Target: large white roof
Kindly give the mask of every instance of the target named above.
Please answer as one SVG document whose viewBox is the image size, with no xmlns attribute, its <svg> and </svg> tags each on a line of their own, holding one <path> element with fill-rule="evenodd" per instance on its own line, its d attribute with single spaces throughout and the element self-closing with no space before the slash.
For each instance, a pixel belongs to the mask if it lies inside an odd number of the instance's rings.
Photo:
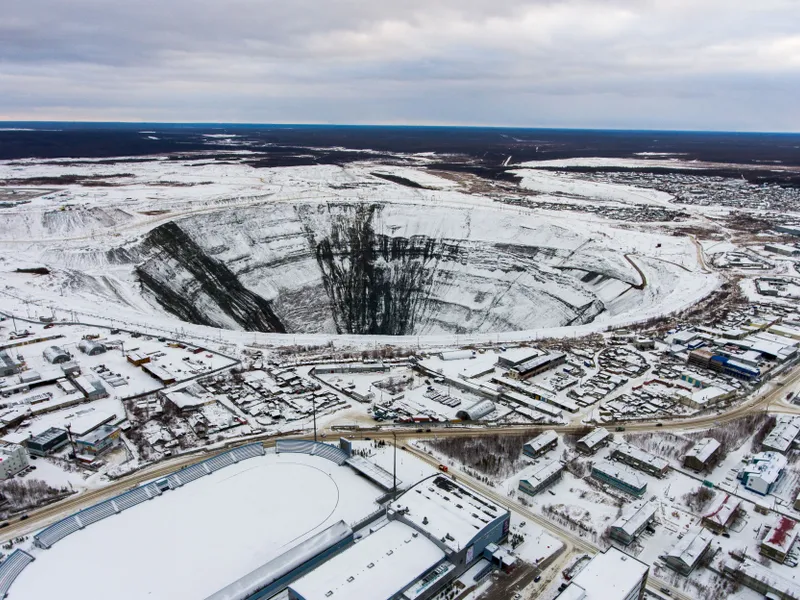
<svg viewBox="0 0 800 600">
<path fill-rule="evenodd" d="M 611 547 L 606 552 L 596 555 L 574 578 L 571 583 L 565 590 L 566 597 L 584 600 L 625 600 L 638 585 L 648 570 L 648 565 L 625 553 Z"/>
<path fill-rule="evenodd" d="M 800 418 L 789 416 L 780 416 L 775 426 L 764 439 L 762 443 L 762 446 L 782 452 L 786 452 L 797 437 L 800 432 Z"/>
<path fill-rule="evenodd" d="M 707 530 L 700 527 L 696 527 L 686 532 L 683 536 L 666 555 L 680 561 L 690 567 L 692 567 L 710 544 L 712 539 L 712 534 Z"/>
<path fill-rule="evenodd" d="M 631 536 L 635 535 L 639 528 L 652 519 L 657 511 L 658 505 L 656 502 L 650 501 L 643 503 L 635 503 L 630 505 L 624 510 L 622 514 L 612 525 L 612 527 L 618 528 Z"/>
<path fill-rule="evenodd" d="M 73 533 L 39 555 L 16 580 L 10 594 L 19 599 L 60 598 L 104 598 L 112 589 L 115 600 L 170 600 L 206 598 L 276 558 L 341 520 L 351 525 L 374 511 L 380 490 L 349 468 L 339 466 L 323 458 L 305 454 L 269 454 L 239 462 Z"/>
<path fill-rule="evenodd" d="M 438 546 L 410 527 L 398 521 L 391 521 L 379 530 L 368 536 L 291 584 L 290 589 L 306 600 L 384 600 L 393 597 L 426 572 L 437 565 L 444 557 L 444 553 Z"/>
<path fill-rule="evenodd" d="M 441 475 L 419 482 L 391 504 L 391 509 L 403 512 L 406 519 L 422 530 L 427 531 L 454 551 L 461 550 L 485 527 L 500 516 L 508 514 L 507 510 L 447 477 Z"/>
</svg>

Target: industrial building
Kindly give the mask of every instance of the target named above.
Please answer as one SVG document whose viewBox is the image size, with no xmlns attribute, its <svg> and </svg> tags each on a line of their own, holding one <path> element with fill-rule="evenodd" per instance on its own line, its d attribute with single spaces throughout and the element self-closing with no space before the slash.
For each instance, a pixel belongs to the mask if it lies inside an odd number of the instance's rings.
<svg viewBox="0 0 800 600">
<path fill-rule="evenodd" d="M 649 565 L 611 546 L 604 552 L 596 555 L 572 580 L 562 593 L 558 596 L 558 600 L 640 600 L 644 599 L 649 571 Z"/>
<path fill-rule="evenodd" d="M 702 525 L 715 532 L 720 533 L 726 532 L 741 513 L 741 499 L 720 492 L 715 497 L 701 520 Z"/>
<path fill-rule="evenodd" d="M 720 402 L 734 397 L 736 391 L 731 388 L 717 385 L 693 390 L 686 390 L 679 387 L 675 393 L 675 398 L 683 404 L 697 410 L 703 410 Z"/>
<path fill-rule="evenodd" d="M 669 467 L 669 463 L 665 460 L 655 456 L 645 451 L 626 443 L 622 443 L 614 449 L 611 456 L 614 459 L 629 465 L 636 469 L 657 477 L 664 477 Z"/>
<path fill-rule="evenodd" d="M 68 435 L 66 430 L 52 427 L 45 431 L 28 439 L 24 442 L 30 454 L 41 457 L 46 456 L 56 451 L 68 443 Z"/>
<path fill-rule="evenodd" d="M 529 349 L 530 351 L 520 355 L 524 349 L 520 349 L 515 353 L 507 353 L 499 356 L 496 365 L 501 368 L 508 370 L 535 359 L 543 355 L 542 351 L 535 349 Z"/>
<path fill-rule="evenodd" d="M 557 352 L 537 357 L 516 365 L 508 370 L 508 376 L 513 379 L 520 380 L 525 380 L 561 365 L 566 362 L 566 354 L 562 352 Z"/>
<path fill-rule="evenodd" d="M 81 369 L 77 362 L 73 361 L 68 361 L 60 365 L 62 373 L 68 377 L 75 377 L 81 374 Z"/>
<path fill-rule="evenodd" d="M 743 483 L 746 488 L 761 495 L 766 495 L 770 493 L 781 479 L 787 466 L 787 458 L 782 454 L 774 452 L 761 452 L 751 457 L 747 465 L 740 470 L 737 476 Z"/>
<path fill-rule="evenodd" d="M 523 445 L 523 454 L 531 458 L 536 458 L 546 453 L 558 445 L 558 436 L 554 430 L 548 430 L 543 432 Z"/>
<path fill-rule="evenodd" d="M 520 480 L 518 488 L 521 491 L 532 496 L 537 494 L 554 482 L 560 479 L 564 469 L 563 463 L 557 460 L 555 460 L 544 465 L 529 476 Z"/>
<path fill-rule="evenodd" d="M 759 550 L 761 554 L 781 564 L 785 561 L 790 550 L 797 539 L 800 529 L 797 522 L 789 518 L 782 515 L 776 515 L 769 532 L 761 542 Z"/>
<path fill-rule="evenodd" d="M 777 418 L 776 425 L 767 435 L 762 442 L 762 447 L 767 450 L 785 453 L 791 448 L 800 432 L 800 418 L 791 416 L 784 415 Z"/>
<path fill-rule="evenodd" d="M 496 545 L 507 537 L 510 519 L 509 512 L 468 488 L 443 475 L 437 475 L 417 483 L 391 504 L 384 518 L 373 524 L 368 535 L 289 584 L 288 591 L 290 600 L 396 600 L 425 600 L 437 594 L 456 578 L 481 560 L 491 566 L 485 554 L 498 550 Z"/>
<path fill-rule="evenodd" d="M 85 354 L 90 356 L 94 356 L 102 354 L 106 352 L 107 350 L 106 346 L 94 340 L 90 339 L 82 339 L 78 344 L 79 350 Z"/>
<path fill-rule="evenodd" d="M 584 454 L 592 455 L 602 448 L 606 446 L 612 441 L 613 436 L 606 428 L 600 427 L 595 429 L 591 432 L 578 440 L 576 444 L 576 450 Z"/>
<path fill-rule="evenodd" d="M 15 361 L 7 351 L 3 350 L 0 353 L 0 376 L 4 377 L 19 373 L 22 367 L 21 363 Z"/>
<path fill-rule="evenodd" d="M 663 558 L 664 563 L 669 567 L 679 573 L 685 576 L 690 574 L 704 557 L 708 555 L 712 548 L 711 543 L 713 536 L 709 531 L 701 527 L 694 527 L 685 533 L 682 537 Z"/>
<path fill-rule="evenodd" d="M 92 376 L 81 376 L 74 379 L 74 383 L 76 386 L 88 400 L 98 400 L 109 396 L 109 394 L 100 380 Z"/>
<path fill-rule="evenodd" d="M 109 424 L 105 424 L 92 431 L 88 434 L 76 439 L 76 449 L 78 454 L 78 458 L 85 457 L 89 463 L 96 458 L 117 445 L 120 441 L 120 428 Z"/>
<path fill-rule="evenodd" d="M 4 442 L 0 442 L 0 479 L 8 479 L 28 467 L 30 462 L 28 453 L 25 448 L 17 444 Z"/>
<path fill-rule="evenodd" d="M 147 355 L 140 352 L 129 352 L 126 357 L 128 362 L 135 366 L 141 366 L 147 363 L 151 362 L 151 357 Z"/>
<path fill-rule="evenodd" d="M 633 470 L 612 462 L 604 460 L 595 463 L 592 467 L 591 476 L 602 482 L 613 486 L 627 493 L 640 497 L 644 494 L 647 488 L 647 484 L 645 480 Z"/>
<path fill-rule="evenodd" d="M 495 404 L 489 400 L 481 400 L 470 406 L 465 409 L 459 410 L 456 414 L 456 418 L 465 421 L 476 421 L 481 420 L 495 411 Z"/>
<path fill-rule="evenodd" d="M 162 367 L 151 362 L 148 362 L 141 365 L 142 370 L 165 386 L 173 385 L 176 381 L 176 377 L 170 372 Z"/>
<path fill-rule="evenodd" d="M 408 597 L 403 592 L 419 580 L 424 580 L 430 572 L 440 577 L 452 572 L 454 565 L 444 562 L 446 568 L 436 571 L 445 558 L 445 554 L 439 546 L 400 521 L 392 521 L 289 585 L 289 599 L 294 600 L 383 600 Z"/>
<path fill-rule="evenodd" d="M 721 451 L 721 445 L 716 439 L 706 437 L 696 442 L 684 457 L 683 466 L 698 472 L 705 470 L 710 465 L 714 463 L 719 456 Z"/>
<path fill-rule="evenodd" d="M 688 364 L 710 369 L 736 378 L 749 381 L 760 377 L 760 369 L 756 366 L 747 365 L 737 360 L 701 349 L 690 351 L 688 357 Z"/>
<path fill-rule="evenodd" d="M 800 256 L 800 249 L 795 246 L 785 244 L 777 243 L 769 243 L 764 245 L 764 249 L 767 251 L 785 256 L 793 257 Z"/>
<path fill-rule="evenodd" d="M 659 505 L 653 501 L 629 504 L 623 511 L 621 515 L 611 526 L 609 532 L 610 537 L 625 545 L 632 543 L 650 524 L 654 520 Z"/>
<path fill-rule="evenodd" d="M 58 346 L 53 345 L 48 347 L 43 351 L 43 355 L 46 360 L 52 364 L 59 364 L 67 362 L 71 360 L 71 355 L 64 349 Z"/>
</svg>

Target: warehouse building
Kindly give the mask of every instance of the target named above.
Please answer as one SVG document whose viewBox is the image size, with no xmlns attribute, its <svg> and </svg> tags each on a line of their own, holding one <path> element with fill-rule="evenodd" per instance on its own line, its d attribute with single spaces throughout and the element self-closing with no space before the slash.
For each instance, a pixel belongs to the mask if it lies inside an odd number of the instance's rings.
<svg viewBox="0 0 800 600">
<path fill-rule="evenodd" d="M 21 445 L 5 442 L 0 442 L 0 479 L 7 479 L 12 477 L 29 466 L 30 462 L 28 452 Z"/>
<path fill-rule="evenodd" d="M 176 377 L 170 372 L 162 367 L 151 362 L 149 362 L 141 365 L 142 370 L 165 386 L 173 385 L 176 381 Z"/>
<path fill-rule="evenodd" d="M 560 461 L 556 460 L 542 466 L 529 476 L 520 480 L 518 488 L 521 491 L 532 496 L 537 494 L 545 489 L 554 482 L 560 479 L 563 472 L 564 466 Z"/>
<path fill-rule="evenodd" d="M 558 600 L 643 600 L 645 593 L 649 571 L 649 565 L 611 546 L 604 552 L 596 555 L 572 580 L 562 593 L 558 596 Z"/>
<path fill-rule="evenodd" d="M 531 458 L 536 458 L 543 455 L 558 445 L 558 436 L 554 430 L 548 430 L 543 432 L 523 445 L 523 454 Z"/>
<path fill-rule="evenodd" d="M 566 362 L 566 354 L 562 352 L 555 352 L 557 353 L 548 354 L 534 358 L 528 361 L 518 364 L 509 370 L 508 374 L 510 378 L 518 380 L 525 380 L 559 366 Z"/>
<path fill-rule="evenodd" d="M 74 383 L 87 399 L 92 401 L 104 398 L 110 396 L 100 380 L 94 377 L 86 375 L 88 376 L 81 376 L 74 379 Z"/>
<path fill-rule="evenodd" d="M 648 502 L 638 502 L 627 506 L 623 511 L 621 515 L 611 526 L 609 532 L 610 537 L 625 545 L 629 545 L 654 521 L 658 506 L 657 502 L 650 501 Z"/>
<path fill-rule="evenodd" d="M 765 556 L 781 564 L 785 561 L 790 550 L 794 544 L 800 531 L 797 522 L 789 518 L 782 515 L 776 515 L 769 532 L 762 541 L 760 545 L 760 553 Z"/>
<path fill-rule="evenodd" d="M 622 443 L 613 450 L 612 454 L 612 458 L 629 465 L 636 469 L 657 477 L 664 477 L 668 471 L 669 465 L 667 461 L 638 448 L 626 443 Z"/>
<path fill-rule="evenodd" d="M 677 572 L 685 576 L 690 574 L 700 562 L 712 549 L 711 542 L 713 536 L 709 531 L 701 527 L 695 527 L 686 532 L 682 537 L 663 558 L 666 565 Z"/>
<path fill-rule="evenodd" d="M 761 444 L 764 449 L 782 453 L 786 453 L 791 448 L 800 432 L 800 418 L 789 416 L 779 416 L 774 427 L 767 435 Z"/>
<path fill-rule="evenodd" d="M 591 475 L 596 479 L 635 496 L 640 497 L 646 492 L 647 484 L 645 480 L 633 470 L 618 464 L 603 460 L 593 464 Z"/>
<path fill-rule="evenodd" d="M 67 362 L 71 360 L 71 357 L 69 353 L 61 347 L 53 345 L 48 347 L 43 351 L 43 355 L 46 360 L 52 364 L 59 364 Z"/>
<path fill-rule="evenodd" d="M 683 466 L 698 472 L 707 469 L 709 465 L 714 464 L 720 455 L 721 451 L 721 444 L 714 438 L 706 437 L 696 442 L 684 457 Z"/>
<path fill-rule="evenodd" d="M 0 376 L 4 377 L 12 375 L 20 372 L 22 368 L 22 364 L 14 360 L 8 352 L 3 349 L 0 353 Z"/>
<path fill-rule="evenodd" d="M 522 348 L 509 352 L 499 356 L 496 365 L 501 368 L 508 370 L 535 359 L 543 356 L 543 352 L 536 349 L 527 349 L 528 351 Z"/>
<path fill-rule="evenodd" d="M 753 455 L 748 464 L 740 470 L 737 476 L 743 483 L 746 488 L 761 495 L 768 495 L 774 488 L 781 479 L 787 466 L 787 459 L 784 455 L 774 452 L 763 452 Z"/>
<path fill-rule="evenodd" d="M 724 493 L 718 493 L 713 500 L 706 513 L 701 520 L 703 526 L 717 533 L 723 533 L 727 531 L 741 513 L 741 500 Z"/>
<path fill-rule="evenodd" d="M 764 248 L 766 251 L 785 256 L 791 257 L 800 256 L 800 249 L 795 246 L 785 244 L 777 243 L 769 243 L 764 245 Z"/>
<path fill-rule="evenodd" d="M 479 421 L 495 411 L 495 404 L 489 400 L 482 400 L 465 409 L 459 410 L 456 414 L 456 418 L 465 421 Z"/>
<path fill-rule="evenodd" d="M 129 352 L 126 357 L 128 362 L 135 366 L 141 366 L 147 363 L 151 362 L 151 357 L 143 353 L 139 352 Z"/>
<path fill-rule="evenodd" d="M 42 457 L 53 453 L 68 443 L 68 435 L 66 430 L 53 427 L 41 433 L 26 440 L 25 444 L 31 455 Z"/>
<path fill-rule="evenodd" d="M 107 350 L 106 346 L 94 340 L 88 339 L 82 339 L 78 344 L 79 350 L 85 354 L 90 356 L 94 356 L 102 354 L 106 352 Z"/>
<path fill-rule="evenodd" d="M 595 454 L 600 449 L 606 446 L 612 441 L 613 436 L 606 428 L 600 427 L 595 429 L 591 432 L 578 440 L 576 444 L 576 450 L 584 454 L 591 455 Z"/>
</svg>

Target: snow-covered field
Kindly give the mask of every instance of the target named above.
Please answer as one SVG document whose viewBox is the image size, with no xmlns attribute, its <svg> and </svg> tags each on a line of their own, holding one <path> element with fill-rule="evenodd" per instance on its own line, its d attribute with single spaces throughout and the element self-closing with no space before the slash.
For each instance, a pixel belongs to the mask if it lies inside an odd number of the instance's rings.
<svg viewBox="0 0 800 600">
<path fill-rule="evenodd" d="M 36 552 L 36 560 L 14 583 L 12 595 L 21 600 L 48 598 L 106 597 L 111 589 L 115 598 L 122 600 L 204 598 L 340 520 L 352 524 L 379 508 L 374 502 L 381 491 L 347 467 L 340 467 L 322 458 L 297 454 L 267 455 L 246 460 L 97 523 L 64 539 L 48 550 Z"/>
</svg>

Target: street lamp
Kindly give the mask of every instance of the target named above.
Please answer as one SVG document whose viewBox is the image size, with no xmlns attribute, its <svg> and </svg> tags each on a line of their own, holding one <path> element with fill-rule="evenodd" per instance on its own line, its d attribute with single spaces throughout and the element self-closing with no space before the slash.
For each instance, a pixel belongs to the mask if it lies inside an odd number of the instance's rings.
<svg viewBox="0 0 800 600">
<path fill-rule="evenodd" d="M 396 449 L 397 451 L 396 442 L 396 432 L 392 430 L 393 440 L 393 501 L 396 497 L 397 486 L 396 467 Z"/>
</svg>

